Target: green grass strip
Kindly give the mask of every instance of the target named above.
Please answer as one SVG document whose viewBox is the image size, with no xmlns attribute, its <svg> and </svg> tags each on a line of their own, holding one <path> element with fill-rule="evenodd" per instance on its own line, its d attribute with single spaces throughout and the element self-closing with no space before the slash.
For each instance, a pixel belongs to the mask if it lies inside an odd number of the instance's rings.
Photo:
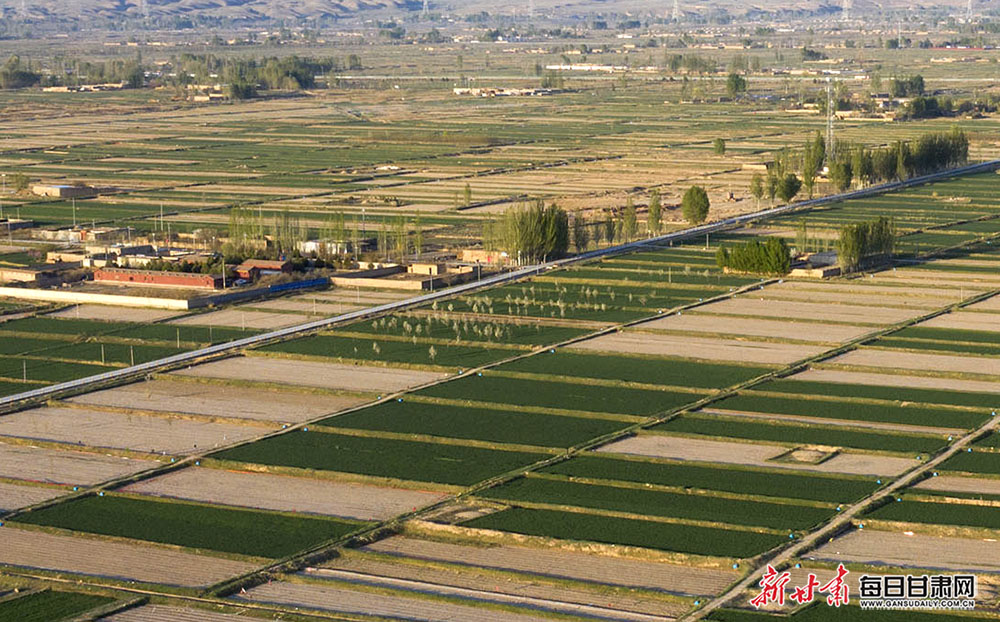
<svg viewBox="0 0 1000 622">
<path fill-rule="evenodd" d="M 0 603 L 0 622 L 55 622 L 75 617 L 85 612 L 115 602 L 114 598 L 99 595 L 45 590 Z"/>
</svg>

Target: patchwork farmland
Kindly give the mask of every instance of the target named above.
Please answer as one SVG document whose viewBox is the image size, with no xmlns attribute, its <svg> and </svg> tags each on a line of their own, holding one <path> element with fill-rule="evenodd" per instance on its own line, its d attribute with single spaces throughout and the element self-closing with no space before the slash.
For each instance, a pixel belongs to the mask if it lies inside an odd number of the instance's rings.
<svg viewBox="0 0 1000 622">
<path fill-rule="evenodd" d="M 120 588 L 138 584 L 155 594 L 150 603 L 106 619 L 184 619 L 183 615 L 312 615 L 352 619 L 365 615 L 433 621 L 579 619 L 663 621 L 705 612 L 710 620 L 758 620 L 770 617 L 715 605 L 743 606 L 754 593 L 745 584 L 767 559 L 793 571 L 794 585 L 809 571 L 825 577 L 843 562 L 852 575 L 967 570 L 979 576 L 980 609 L 996 613 L 997 446 L 997 290 L 1000 255 L 985 228 L 958 248 L 949 243 L 905 257 L 889 270 L 830 280 L 761 279 L 723 274 L 714 267 L 715 246 L 747 235 L 744 230 L 639 252 L 556 271 L 524 281 L 247 350 L 237 355 L 0 416 L 0 565 L 11 578 L 83 579 L 94 597 L 126 602 Z M 182 330 L 181 349 L 249 332 L 181 323 L 170 317 L 139 325 L 70 316 L 15 319 L 0 326 L 34 350 L 43 369 L 64 361 L 50 354 L 74 345 L 59 336 L 81 330 L 98 341 L 169 348 L 169 337 Z M 927 223 L 963 219 L 941 195 L 964 183 L 962 193 L 988 193 L 996 178 L 984 175 L 908 190 L 940 194 L 919 209 Z M 171 595 L 202 596 L 219 611 L 191 609 Z M 855 210 L 849 202 L 821 211 L 831 222 Z M 784 235 L 787 223 L 760 222 L 753 231 Z M 792 618 L 815 620 L 815 607 Z M 952 618 L 924 613 L 929 622 Z"/>
</svg>

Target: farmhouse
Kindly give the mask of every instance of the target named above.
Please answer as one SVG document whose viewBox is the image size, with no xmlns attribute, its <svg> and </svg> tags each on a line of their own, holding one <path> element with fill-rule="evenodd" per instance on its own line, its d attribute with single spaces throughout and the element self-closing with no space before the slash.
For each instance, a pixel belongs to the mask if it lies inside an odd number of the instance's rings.
<svg viewBox="0 0 1000 622">
<path fill-rule="evenodd" d="M 80 263 L 74 262 L 60 262 L 60 263 L 36 265 L 23 267 L 6 267 L 0 266 L 0 282 L 10 282 L 31 283 L 41 286 L 56 285 L 64 282 L 64 273 L 80 268 Z"/>
<path fill-rule="evenodd" d="M 223 277 L 219 275 L 212 275 L 193 273 L 167 272 L 104 267 L 94 271 L 94 282 L 111 282 L 126 285 L 177 287 L 216 289 L 222 286 Z"/>
<path fill-rule="evenodd" d="M 287 274 L 292 272 L 292 265 L 290 261 L 272 260 L 248 259 L 235 268 L 236 272 L 240 278 L 250 280 L 255 280 L 263 275 L 279 274 L 283 273 Z"/>
</svg>

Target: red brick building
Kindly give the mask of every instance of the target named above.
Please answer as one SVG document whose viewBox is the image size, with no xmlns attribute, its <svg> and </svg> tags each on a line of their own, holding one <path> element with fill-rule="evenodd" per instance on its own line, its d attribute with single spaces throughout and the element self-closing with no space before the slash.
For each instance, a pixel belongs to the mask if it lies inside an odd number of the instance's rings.
<svg viewBox="0 0 1000 622">
<path fill-rule="evenodd" d="M 170 272 L 116 268 L 102 268 L 94 271 L 94 282 L 111 282 L 128 285 L 178 287 L 215 289 L 220 288 L 223 280 L 221 276 L 195 273 Z"/>
<path fill-rule="evenodd" d="M 292 265 L 290 261 L 252 259 L 248 259 L 235 268 L 237 274 L 240 278 L 254 281 L 262 275 L 284 273 L 292 273 Z"/>
</svg>

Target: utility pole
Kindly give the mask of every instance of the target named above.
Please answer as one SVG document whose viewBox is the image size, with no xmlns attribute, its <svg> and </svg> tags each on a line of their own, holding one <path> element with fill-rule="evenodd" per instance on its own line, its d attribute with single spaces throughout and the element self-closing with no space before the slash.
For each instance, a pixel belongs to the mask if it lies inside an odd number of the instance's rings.
<svg viewBox="0 0 1000 622">
<path fill-rule="evenodd" d="M 834 123 L 835 113 L 833 89 L 833 81 L 828 78 L 827 91 L 828 100 L 827 101 L 827 117 L 826 140 L 826 155 L 828 164 L 831 160 L 834 153 Z"/>
</svg>

